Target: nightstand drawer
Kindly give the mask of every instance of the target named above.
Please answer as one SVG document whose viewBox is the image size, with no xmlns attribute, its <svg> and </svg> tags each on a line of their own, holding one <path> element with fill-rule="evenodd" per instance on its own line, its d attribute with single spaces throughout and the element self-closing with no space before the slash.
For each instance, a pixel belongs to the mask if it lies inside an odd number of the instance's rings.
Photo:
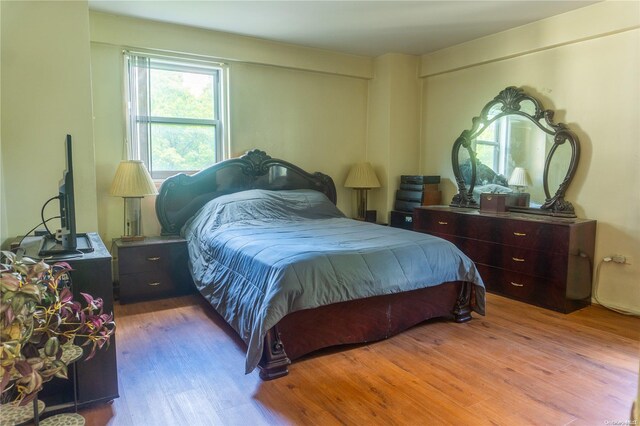
<svg viewBox="0 0 640 426">
<path fill-rule="evenodd" d="M 163 269 L 168 270 L 170 266 L 171 253 L 169 245 L 156 245 L 154 246 L 141 246 L 133 248 L 119 248 L 118 252 L 119 272 L 121 275 Z"/>
<path fill-rule="evenodd" d="M 150 271 L 132 274 L 120 275 L 120 299 L 124 302 L 171 295 L 176 293 L 176 288 L 168 272 L 160 270 L 158 271 Z"/>
</svg>

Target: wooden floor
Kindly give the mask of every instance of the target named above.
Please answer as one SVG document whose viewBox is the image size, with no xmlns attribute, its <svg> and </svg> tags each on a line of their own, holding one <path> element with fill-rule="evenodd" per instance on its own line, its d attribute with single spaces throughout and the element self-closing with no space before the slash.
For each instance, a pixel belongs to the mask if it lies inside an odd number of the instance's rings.
<svg viewBox="0 0 640 426">
<path fill-rule="evenodd" d="M 244 376 L 244 346 L 231 329 L 196 294 L 175 299 L 116 306 L 118 367 L 120 397 L 112 403 L 82 410 L 88 425 L 280 425 L 303 424 L 326 425 L 436 425 L 440 424 L 471 425 L 497 424 L 502 425 L 601 425 L 628 420 L 631 404 L 637 392 L 640 319 L 621 316 L 594 305 L 567 316 L 492 295 L 488 296 L 486 317 L 477 317 L 466 325 L 440 321 L 425 323 L 386 341 L 325 352 L 294 363 L 287 377 L 268 382 L 259 380 L 257 371 Z"/>
</svg>

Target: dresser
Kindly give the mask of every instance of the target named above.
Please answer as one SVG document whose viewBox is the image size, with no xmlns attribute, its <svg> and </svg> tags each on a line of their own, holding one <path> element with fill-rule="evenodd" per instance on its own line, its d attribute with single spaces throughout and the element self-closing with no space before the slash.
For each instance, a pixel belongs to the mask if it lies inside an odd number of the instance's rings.
<svg viewBox="0 0 640 426">
<path fill-rule="evenodd" d="M 187 266 L 188 262 L 187 243 L 183 238 L 175 236 L 164 236 L 162 237 L 149 237 L 140 241 L 131 241 L 127 242 L 120 240 L 114 241 L 115 255 L 115 274 L 121 304 L 151 299 L 174 296 L 189 293 L 195 289 Z"/>
<path fill-rule="evenodd" d="M 414 230 L 434 235 L 451 241 L 475 262 L 485 284 L 487 291 L 567 314 L 590 304 L 591 297 L 596 221 L 584 219 L 572 219 L 516 213 L 490 214 L 471 209 L 441 206 L 418 207 L 414 211 Z"/>
</svg>

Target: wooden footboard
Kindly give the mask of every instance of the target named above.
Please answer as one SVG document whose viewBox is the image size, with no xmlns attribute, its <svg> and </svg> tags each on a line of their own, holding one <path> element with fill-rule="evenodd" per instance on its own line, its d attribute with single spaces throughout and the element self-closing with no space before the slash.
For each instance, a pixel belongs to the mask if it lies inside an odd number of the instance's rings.
<svg viewBox="0 0 640 426">
<path fill-rule="evenodd" d="M 457 322 L 465 322 L 471 319 L 470 306 L 473 284 L 464 282 L 451 282 L 424 289 L 333 304 L 313 309 L 303 310 L 289 314 L 270 330 L 265 338 L 263 354 L 259 366 L 261 379 L 268 380 L 287 375 L 290 361 L 319 349 L 338 345 L 370 342 L 388 338 L 428 319 L 442 317 L 451 317 Z"/>
</svg>

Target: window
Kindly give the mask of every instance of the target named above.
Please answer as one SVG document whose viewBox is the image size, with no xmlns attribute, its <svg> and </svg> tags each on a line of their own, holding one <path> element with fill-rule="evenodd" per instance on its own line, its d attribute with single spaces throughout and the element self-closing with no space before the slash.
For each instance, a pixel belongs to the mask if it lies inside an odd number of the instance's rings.
<svg viewBox="0 0 640 426">
<path fill-rule="evenodd" d="M 483 164 L 488 166 L 499 174 L 505 174 L 505 146 L 508 135 L 506 134 L 508 127 L 507 116 L 493 122 L 483 130 L 479 136 L 473 142 L 473 148 L 476 153 L 476 158 Z"/>
<path fill-rule="evenodd" d="M 193 173 L 222 160 L 227 137 L 226 76 L 226 69 L 223 65 L 126 52 L 128 124 L 129 157 L 143 161 L 154 179 L 162 179 L 180 172 Z"/>
</svg>

